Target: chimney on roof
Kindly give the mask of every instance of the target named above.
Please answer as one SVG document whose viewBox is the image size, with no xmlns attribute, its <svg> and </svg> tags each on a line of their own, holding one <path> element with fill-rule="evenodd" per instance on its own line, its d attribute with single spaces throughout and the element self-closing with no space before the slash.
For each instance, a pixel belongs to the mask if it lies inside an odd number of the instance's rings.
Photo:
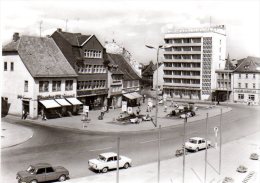
<svg viewBox="0 0 260 183">
<path fill-rule="evenodd" d="M 20 37 L 18 32 L 15 32 L 13 35 L 13 40 L 15 43 L 18 39 L 19 40 Z"/>
<path fill-rule="evenodd" d="M 57 29 L 58 32 L 62 32 L 62 29 L 61 28 L 57 28 Z"/>
</svg>

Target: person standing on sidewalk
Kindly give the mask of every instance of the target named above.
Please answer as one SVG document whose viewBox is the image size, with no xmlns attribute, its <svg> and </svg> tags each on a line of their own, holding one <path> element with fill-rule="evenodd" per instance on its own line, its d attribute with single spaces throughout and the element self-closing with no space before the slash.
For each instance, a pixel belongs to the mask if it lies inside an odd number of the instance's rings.
<svg viewBox="0 0 260 183">
<path fill-rule="evenodd" d="M 26 119 L 29 113 L 27 112 L 25 112 L 24 117 L 24 121 Z"/>
<path fill-rule="evenodd" d="M 25 115 L 25 111 L 23 109 L 22 114 L 21 120 L 22 119 L 24 119 Z"/>
</svg>

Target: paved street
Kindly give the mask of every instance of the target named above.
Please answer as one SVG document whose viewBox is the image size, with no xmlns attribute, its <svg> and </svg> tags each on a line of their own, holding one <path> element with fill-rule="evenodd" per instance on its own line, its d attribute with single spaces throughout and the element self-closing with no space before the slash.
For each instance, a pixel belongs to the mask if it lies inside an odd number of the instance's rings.
<svg viewBox="0 0 260 183">
<path fill-rule="evenodd" d="M 34 137 L 22 144 L 2 150 L 2 174 L 3 182 L 16 182 L 15 175 L 17 171 L 27 168 L 28 164 L 40 162 L 48 162 L 54 165 L 60 165 L 64 166 L 70 170 L 71 178 L 76 178 L 96 174 L 89 170 L 87 164 L 88 160 L 95 157 L 100 153 L 108 151 L 116 151 L 116 139 L 119 134 L 121 141 L 120 152 L 123 154 L 132 158 L 134 167 L 157 161 L 157 143 L 156 139 L 158 134 L 156 130 L 143 132 L 119 133 L 107 133 L 81 132 L 42 126 L 19 121 L 9 121 L 31 128 L 34 132 Z M 259 107 L 250 107 L 243 105 L 232 105 L 233 111 L 223 114 L 223 142 L 225 143 L 259 131 L 259 123 L 260 119 L 259 114 Z M 168 159 L 174 157 L 175 150 L 181 146 L 182 142 L 182 125 L 177 125 L 162 130 L 161 139 L 161 155 L 162 159 Z M 196 136 L 204 136 L 205 130 L 205 120 L 201 120 L 188 124 L 187 137 Z M 213 127 L 218 125 L 219 121 L 219 115 L 209 119 L 209 132 L 210 140 L 214 141 L 214 136 Z M 7 121 L 8 119 L 3 119 Z"/>
</svg>

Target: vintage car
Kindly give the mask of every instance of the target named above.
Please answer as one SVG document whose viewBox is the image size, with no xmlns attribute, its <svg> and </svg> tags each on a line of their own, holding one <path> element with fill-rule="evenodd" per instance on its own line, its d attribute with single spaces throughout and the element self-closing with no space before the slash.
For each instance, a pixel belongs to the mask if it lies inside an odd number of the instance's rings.
<svg viewBox="0 0 260 183">
<path fill-rule="evenodd" d="M 110 152 L 106 152 L 108 153 L 103 153 L 99 155 L 97 159 L 92 159 L 88 161 L 89 168 L 96 170 L 99 172 L 101 171 L 101 172 L 105 173 L 109 170 L 112 169 L 116 169 L 117 167 L 117 159 L 118 157 L 116 153 Z M 126 169 L 131 166 L 132 162 L 133 161 L 129 158 L 124 156 L 120 156 L 119 159 L 119 168 L 123 168 L 122 167 Z"/>
<path fill-rule="evenodd" d="M 200 150 L 201 149 L 205 149 L 206 147 L 206 140 L 204 138 L 198 137 L 193 137 L 189 139 L 188 142 L 185 142 L 185 148 L 189 150 L 196 151 L 196 152 Z M 207 146 L 209 147 L 211 146 L 211 142 L 209 141 L 207 141 Z"/>
<path fill-rule="evenodd" d="M 35 183 L 42 182 L 51 181 L 55 180 L 64 181 L 67 179 L 69 179 L 69 171 L 65 168 L 61 166 L 54 167 L 47 163 L 37 163 L 39 164 L 30 165 L 26 171 L 19 171 L 17 174 L 16 179 L 18 179 L 18 183 Z"/>
</svg>

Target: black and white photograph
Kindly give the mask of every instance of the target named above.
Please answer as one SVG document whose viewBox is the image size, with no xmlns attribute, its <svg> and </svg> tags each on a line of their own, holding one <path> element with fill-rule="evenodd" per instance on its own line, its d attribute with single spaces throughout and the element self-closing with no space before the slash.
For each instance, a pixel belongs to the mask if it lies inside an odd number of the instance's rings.
<svg viewBox="0 0 260 183">
<path fill-rule="evenodd" d="M 52 0 L 0 0 L 1 13 L 0 28 L 1 49 L 1 131 L 1 169 L 0 178 L 1 183 L 53 183 L 57 182 L 74 183 L 260 183 L 260 0 Z"/>
</svg>

